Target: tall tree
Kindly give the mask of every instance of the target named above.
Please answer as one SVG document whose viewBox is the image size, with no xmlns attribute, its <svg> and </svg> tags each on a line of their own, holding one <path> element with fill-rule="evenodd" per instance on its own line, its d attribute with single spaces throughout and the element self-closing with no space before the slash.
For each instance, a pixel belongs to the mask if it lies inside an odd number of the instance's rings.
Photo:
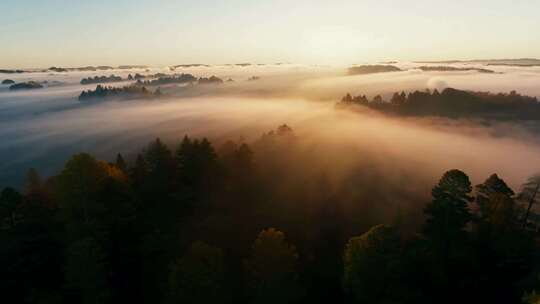
<svg viewBox="0 0 540 304">
<path fill-rule="evenodd" d="M 284 233 L 274 228 L 269 228 L 260 232 L 252 247 L 252 252 L 250 258 L 245 261 L 245 266 L 247 278 L 247 286 L 251 297 L 254 303 L 293 303 L 300 295 L 300 288 L 298 284 L 297 267 L 298 254 L 295 247 L 286 242 Z"/>
<path fill-rule="evenodd" d="M 4 225 L 10 228 L 14 228 L 18 221 L 18 212 L 21 207 L 23 201 L 23 197 L 19 192 L 12 188 L 6 187 L 1 191 L 0 196 L 0 218 L 3 222 L 0 222 L 0 228 Z"/>
<path fill-rule="evenodd" d="M 500 179 L 497 174 L 492 174 L 489 178 L 484 181 L 485 182 L 476 186 L 476 202 L 478 206 L 479 212 L 480 217 L 487 217 L 490 208 L 492 207 L 489 206 L 490 196 L 494 194 L 498 194 L 505 195 L 509 197 L 513 196 L 515 194 L 513 190 L 507 186 L 504 180 Z"/>
<path fill-rule="evenodd" d="M 199 241 L 192 244 L 186 253 L 172 264 L 169 275 L 169 294 L 171 303 L 224 303 L 227 296 L 225 292 L 225 273 L 223 257 L 223 253 L 221 249 L 210 246 Z"/>
<path fill-rule="evenodd" d="M 140 190 L 145 186 L 145 182 L 149 173 L 148 166 L 144 158 L 141 154 L 138 154 L 136 158 L 135 163 L 131 169 L 130 167 L 129 174 L 129 175 L 136 190 Z"/>
<path fill-rule="evenodd" d="M 124 172 L 127 172 L 127 165 L 122 155 L 123 154 L 118 153 L 115 162 L 115 164 L 117 168 Z"/>
<path fill-rule="evenodd" d="M 158 138 L 150 143 L 144 151 L 144 159 L 148 169 L 148 178 L 146 181 L 147 185 L 155 194 L 162 195 L 167 194 L 175 186 L 176 180 L 176 165 L 172 154 L 168 147 Z"/>
<path fill-rule="evenodd" d="M 73 291 L 77 298 L 77 302 L 87 304 L 94 304 L 107 303 L 108 298 L 110 293 L 107 284 L 107 269 L 105 261 L 106 258 L 105 253 L 98 242 L 92 238 L 83 238 L 72 243 L 69 247 L 66 254 L 65 279 L 67 288 Z"/>
<path fill-rule="evenodd" d="M 103 211 L 101 204 L 95 201 L 94 197 L 98 190 L 103 179 L 107 177 L 107 171 L 101 163 L 88 154 L 82 153 L 73 156 L 66 164 L 64 168 L 57 178 L 57 193 L 61 202 L 60 208 L 62 209 L 67 220 L 73 223 L 79 223 L 89 224 L 99 213 Z"/>
<path fill-rule="evenodd" d="M 465 228 L 471 217 L 468 204 L 473 198 L 469 195 L 472 189 L 470 181 L 467 175 L 461 171 L 455 169 L 447 172 L 443 175 L 439 182 L 432 190 L 432 202 L 427 205 L 424 211 L 427 216 L 424 232 L 430 241 L 443 253 L 447 255 L 454 245 L 464 237 Z"/>
<path fill-rule="evenodd" d="M 529 178 L 522 186 L 521 192 L 519 193 L 518 198 L 520 200 L 526 202 L 527 208 L 526 206 L 526 211 L 524 215 L 522 220 L 523 222 L 523 226 L 526 226 L 529 219 L 529 216 L 531 212 L 532 207 L 537 203 L 540 198 L 539 192 L 540 190 L 540 175 L 534 175 Z"/>
<path fill-rule="evenodd" d="M 344 278 L 343 283 L 346 290 L 351 293 L 359 303 L 391 303 L 399 299 L 399 295 L 394 292 L 397 288 L 399 281 L 397 276 L 400 256 L 400 241 L 398 233 L 391 227 L 383 225 L 379 225 L 372 228 L 367 232 L 360 236 L 351 238 L 346 245 L 344 255 Z"/>
</svg>

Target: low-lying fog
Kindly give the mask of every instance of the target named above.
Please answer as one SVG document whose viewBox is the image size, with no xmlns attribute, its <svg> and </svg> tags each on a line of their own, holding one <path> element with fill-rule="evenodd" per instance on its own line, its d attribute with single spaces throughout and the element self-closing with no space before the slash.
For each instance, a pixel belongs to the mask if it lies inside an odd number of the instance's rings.
<svg viewBox="0 0 540 304">
<path fill-rule="evenodd" d="M 406 177 L 409 186 L 428 190 L 447 169 L 458 168 L 469 174 L 476 184 L 496 172 L 516 189 L 529 176 L 540 171 L 540 137 L 512 124 L 477 125 L 472 122 L 435 119 L 389 118 L 369 111 L 351 112 L 335 109 L 334 104 L 346 93 L 389 96 L 393 91 L 452 87 L 460 89 L 500 92 L 515 90 L 522 94 L 540 97 L 540 67 L 487 67 L 499 73 L 489 74 L 474 72 L 425 72 L 413 68 L 422 64 L 404 63 L 396 65 L 408 71 L 366 75 L 346 76 L 346 67 L 338 68 L 320 66 L 282 65 L 247 66 L 221 66 L 168 69 L 122 70 L 91 72 L 0 74 L 0 80 L 9 79 L 16 81 L 47 81 L 50 85 L 42 89 L 23 91 L 9 91 L 8 86 L 0 86 L 0 186 L 20 185 L 26 169 L 33 166 L 45 175 L 55 173 L 70 155 L 80 151 L 89 152 L 104 160 L 113 160 L 117 152 L 132 156 L 153 138 L 159 137 L 174 145 L 185 135 L 206 136 L 218 143 L 228 139 L 243 140 L 249 143 L 263 133 L 285 123 L 292 127 L 310 158 L 318 159 L 322 169 L 334 168 L 338 175 L 359 164 L 377 172 L 374 176 L 397 180 Z M 234 81 L 218 85 L 201 85 L 190 88 L 167 86 L 162 88 L 168 97 L 157 100 L 106 101 L 84 106 L 76 99 L 82 90 L 93 89 L 95 85 L 79 85 L 82 77 L 115 74 L 124 78 L 137 72 L 142 74 L 159 73 L 191 73 L 197 77 L 217 76 L 225 80 L 231 77 Z M 256 75 L 258 80 L 247 80 Z"/>
</svg>

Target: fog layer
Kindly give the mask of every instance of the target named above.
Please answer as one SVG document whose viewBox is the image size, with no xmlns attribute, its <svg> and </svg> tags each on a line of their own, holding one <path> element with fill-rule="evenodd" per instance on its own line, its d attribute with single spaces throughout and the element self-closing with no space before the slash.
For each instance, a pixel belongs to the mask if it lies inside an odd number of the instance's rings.
<svg viewBox="0 0 540 304">
<path fill-rule="evenodd" d="M 217 76 L 235 81 L 217 85 L 187 87 L 163 86 L 166 97 L 158 100 L 110 101 L 83 105 L 76 99 L 80 92 L 96 85 L 78 85 L 82 77 L 115 74 L 124 77 L 135 71 L 109 71 L 105 73 L 34 73 L 0 76 L 18 81 L 58 81 L 42 90 L 10 92 L 4 85 L 0 89 L 0 186 L 20 184 L 26 168 L 35 167 L 46 175 L 56 172 L 70 155 L 77 152 L 89 152 L 104 160 L 112 160 L 118 151 L 129 156 L 134 154 L 153 138 L 159 137 L 174 145 L 185 135 L 209 137 L 216 145 L 228 139 L 241 140 L 250 143 L 263 133 L 285 123 L 293 128 L 306 154 L 336 178 L 343 178 L 351 168 L 369 168 L 373 178 L 384 178 L 398 183 L 407 181 L 409 187 L 426 190 L 448 169 L 458 168 L 468 173 L 475 182 L 480 182 L 492 173 L 497 173 L 515 188 L 540 168 L 540 144 L 537 136 L 514 124 L 495 124 L 484 126 L 467 121 L 450 121 L 438 119 L 402 119 L 385 117 L 366 110 L 353 112 L 334 109 L 334 105 L 346 92 L 386 96 L 396 91 L 446 87 L 497 92 L 515 91 L 534 96 L 540 96 L 540 68 L 491 67 L 496 74 L 482 74 L 474 72 L 421 72 L 411 63 L 404 63 L 399 66 L 407 71 L 367 75 L 347 76 L 344 68 L 288 65 L 195 67 L 186 69 L 178 68 L 173 72 L 167 69 L 153 69 L 147 73 L 191 73 L 197 77 Z M 248 81 L 254 75 L 260 79 Z"/>
</svg>

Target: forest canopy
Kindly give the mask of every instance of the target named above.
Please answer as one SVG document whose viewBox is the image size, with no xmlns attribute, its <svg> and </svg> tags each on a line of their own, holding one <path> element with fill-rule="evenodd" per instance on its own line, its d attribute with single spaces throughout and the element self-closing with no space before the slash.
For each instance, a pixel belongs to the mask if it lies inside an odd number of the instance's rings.
<svg viewBox="0 0 540 304">
<path fill-rule="evenodd" d="M 348 69 L 348 74 L 351 75 L 355 75 L 372 74 L 376 73 L 393 72 L 401 71 L 401 69 L 395 66 L 391 65 L 362 65 L 360 66 L 353 66 Z"/>
<path fill-rule="evenodd" d="M 92 77 L 84 78 L 80 81 L 80 84 L 91 84 L 102 83 L 119 82 L 123 80 L 120 76 L 111 75 L 109 76 L 96 76 Z"/>
<path fill-rule="evenodd" d="M 88 90 L 81 92 L 78 98 L 79 101 L 93 101 L 112 99 L 126 99 L 149 98 L 153 98 L 163 96 L 159 87 L 154 92 L 150 91 L 143 86 L 135 86 L 135 85 L 120 87 L 106 87 L 101 85 L 97 85 L 95 90 Z"/>
<path fill-rule="evenodd" d="M 419 215 L 398 212 L 392 217 L 375 217 L 376 208 L 388 208 L 390 201 L 376 194 L 389 191 L 389 185 L 380 179 L 367 188 L 358 186 L 363 177 L 347 178 L 348 182 L 333 186 L 325 172 L 297 171 L 299 159 L 305 158 L 297 146 L 298 136 L 290 126 L 282 125 L 249 144 L 242 141 L 227 141 L 216 146 L 207 139 L 185 137 L 168 146 L 157 137 L 138 153 L 129 157 L 119 154 L 111 161 L 102 161 L 87 153 L 74 154 L 59 172 L 44 179 L 34 168 L 28 171 L 23 189 L 4 188 L 0 193 L 0 263 L 3 270 L 2 297 L 24 303 L 216 303 L 435 303 L 478 302 L 521 303 L 522 298 L 534 304 L 538 287 L 538 227 L 536 209 L 540 179 L 532 176 L 519 191 L 514 191 L 495 173 L 474 187 L 465 171 L 449 169 L 433 187 L 430 200 L 419 200 Z M 302 173 L 296 178 L 285 178 L 295 172 Z"/>
<path fill-rule="evenodd" d="M 476 118 L 500 120 L 540 120 L 540 105 L 537 98 L 519 94 L 514 91 L 507 93 L 498 93 L 466 91 L 446 87 L 442 92 L 435 90 L 416 91 L 407 93 L 403 91 L 394 93 L 389 101 L 385 101 L 380 95 L 376 95 L 370 100 L 364 95 L 353 96 L 347 93 L 336 106 L 341 107 L 347 107 L 353 105 L 365 106 L 386 113 L 408 116 L 439 116 L 453 118 Z"/>
</svg>

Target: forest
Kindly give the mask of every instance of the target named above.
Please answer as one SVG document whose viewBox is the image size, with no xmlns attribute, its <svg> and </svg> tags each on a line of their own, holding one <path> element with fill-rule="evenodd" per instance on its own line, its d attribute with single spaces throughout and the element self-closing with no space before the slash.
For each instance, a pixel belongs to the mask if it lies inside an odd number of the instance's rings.
<svg viewBox="0 0 540 304">
<path fill-rule="evenodd" d="M 391 65 L 363 65 L 359 66 L 353 66 L 348 69 L 348 75 L 355 75 L 372 74 L 376 73 L 395 72 L 402 71 L 401 69 L 395 66 Z"/>
<path fill-rule="evenodd" d="M 196 82 L 197 78 L 191 74 L 183 73 L 182 74 L 172 75 L 165 75 L 156 79 L 150 80 L 146 80 L 142 81 L 141 79 L 137 79 L 136 85 L 154 86 L 158 85 L 175 84 L 182 84 Z"/>
<path fill-rule="evenodd" d="M 80 82 L 80 84 L 91 84 L 104 83 L 115 82 L 119 82 L 123 80 L 120 76 L 111 75 L 109 76 L 98 76 L 83 78 Z"/>
<path fill-rule="evenodd" d="M 381 95 L 376 95 L 370 100 L 364 95 L 353 96 L 348 93 L 337 103 L 337 107 L 347 107 L 353 105 L 365 106 L 382 112 L 406 116 L 435 116 L 453 118 L 473 118 L 499 120 L 540 120 L 540 105 L 537 98 L 519 94 L 515 90 L 508 93 L 498 93 L 467 91 L 451 88 L 447 88 L 440 92 L 436 90 L 414 91 L 407 94 L 403 91 L 394 93 L 389 101 L 384 101 Z"/>
<path fill-rule="evenodd" d="M 372 303 L 538 303 L 539 280 L 538 216 L 535 211 L 539 198 L 540 176 L 533 176 L 514 191 L 496 174 L 497 168 L 481 184 L 473 185 L 467 173 L 450 167 L 432 187 L 432 191 L 417 196 L 396 192 L 392 184 L 369 174 L 369 167 L 336 182 L 325 170 L 309 162 L 297 143 L 299 138 L 291 127 L 282 125 L 249 143 L 240 139 L 214 143 L 205 138 L 184 137 L 168 144 L 157 138 L 134 155 L 118 154 L 114 160 L 102 161 L 87 153 L 74 154 L 56 174 L 43 178 L 34 168 L 28 171 L 25 185 L 20 189 L 5 187 L 0 194 L 0 258 L 2 299 L 15 303 Z M 390 200 L 417 200 L 418 212 L 398 209 L 392 216 L 382 216 L 378 211 L 390 209 Z M 389 192 L 396 194 L 391 198 L 382 194 Z"/>
<path fill-rule="evenodd" d="M 79 101 L 93 101 L 111 99 L 126 99 L 147 98 L 158 97 L 162 95 L 160 88 L 157 88 L 153 93 L 144 87 L 133 85 L 121 87 L 106 87 L 101 85 L 97 85 L 95 90 L 88 90 L 82 91 L 78 98 Z"/>
<path fill-rule="evenodd" d="M 464 67 L 443 66 L 421 66 L 417 68 L 423 71 L 430 71 L 449 72 L 458 71 L 462 72 L 467 71 L 476 71 L 482 73 L 496 73 L 492 70 L 482 68 Z"/>
<path fill-rule="evenodd" d="M 27 81 L 29 82 L 24 82 L 12 84 L 9 87 L 9 89 L 13 91 L 20 90 L 26 90 L 39 89 L 43 88 L 43 85 L 37 82 L 33 81 Z"/>
</svg>

